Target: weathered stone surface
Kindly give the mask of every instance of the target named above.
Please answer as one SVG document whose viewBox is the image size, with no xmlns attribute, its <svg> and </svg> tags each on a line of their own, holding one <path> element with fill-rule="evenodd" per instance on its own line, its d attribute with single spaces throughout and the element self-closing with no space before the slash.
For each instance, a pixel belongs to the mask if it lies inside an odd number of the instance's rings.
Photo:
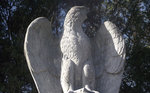
<svg viewBox="0 0 150 93">
<path fill-rule="evenodd" d="M 25 39 L 24 45 L 24 49 L 27 62 L 28 66 L 33 78 L 39 93 L 62 93 L 62 91 L 65 93 L 119 93 L 120 86 L 124 67 L 125 55 L 125 47 L 124 40 L 118 29 L 114 24 L 109 21 L 104 22 L 100 27 L 95 37 L 91 39 L 86 36 L 81 27 L 82 23 L 88 17 L 86 17 L 88 9 L 82 6 L 76 6 L 71 8 L 67 14 L 65 19 L 64 26 L 64 31 L 61 40 L 53 36 L 51 29 L 51 23 L 45 18 L 41 17 L 34 20 L 28 27 Z"/>
<path fill-rule="evenodd" d="M 81 26 L 83 22 L 87 17 L 88 10 L 86 7 L 80 6 L 76 6 L 71 9 L 70 10 L 66 16 L 64 24 L 64 32 L 62 36 L 61 43 L 60 41 L 61 50 L 63 54 L 62 68 L 61 75 L 61 82 L 62 88 L 64 92 L 65 93 L 72 90 L 76 90 L 80 88 L 85 87 L 86 84 L 90 89 L 94 89 L 95 81 L 95 74 L 93 65 L 93 61 L 91 55 L 91 46 L 89 38 L 86 35 L 83 31 Z"/>
</svg>

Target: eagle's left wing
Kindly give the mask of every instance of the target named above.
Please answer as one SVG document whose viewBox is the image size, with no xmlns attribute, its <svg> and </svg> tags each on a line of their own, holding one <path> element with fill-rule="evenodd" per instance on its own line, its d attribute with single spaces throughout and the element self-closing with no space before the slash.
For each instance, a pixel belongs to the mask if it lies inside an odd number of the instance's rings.
<svg viewBox="0 0 150 93">
<path fill-rule="evenodd" d="M 117 27 L 111 22 L 110 21 L 109 21 L 104 22 L 100 27 L 100 28 L 97 33 L 93 40 L 91 40 L 93 45 L 93 54 L 94 64 L 96 71 L 96 88 L 100 91 L 98 92 L 105 93 L 117 93 L 119 92 L 122 76 L 123 71 L 124 67 L 125 57 L 125 43 L 123 37 L 120 33 Z"/>
</svg>

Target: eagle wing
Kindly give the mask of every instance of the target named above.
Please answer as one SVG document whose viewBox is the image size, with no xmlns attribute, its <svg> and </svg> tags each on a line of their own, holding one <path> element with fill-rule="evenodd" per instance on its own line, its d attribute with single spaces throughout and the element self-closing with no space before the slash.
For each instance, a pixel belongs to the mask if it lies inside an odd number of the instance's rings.
<svg viewBox="0 0 150 93">
<path fill-rule="evenodd" d="M 59 46 L 59 39 L 53 36 L 51 26 L 51 24 L 49 20 L 43 17 L 40 17 L 31 22 L 32 23 L 28 26 L 27 30 L 24 43 L 24 51 L 28 66 L 35 83 L 39 93 L 61 93 L 62 91 L 60 83 L 60 74 L 61 58 L 62 58 Z"/>
<path fill-rule="evenodd" d="M 93 54 L 94 64 L 96 72 L 96 82 L 97 80 L 96 85 L 97 90 L 98 90 L 102 93 L 117 93 L 119 92 L 122 76 L 123 71 L 124 67 L 125 57 L 125 44 L 124 40 L 117 27 L 112 22 L 108 21 L 104 22 L 100 27 L 100 28 L 97 33 L 93 40 L 92 39 L 93 49 Z"/>
</svg>

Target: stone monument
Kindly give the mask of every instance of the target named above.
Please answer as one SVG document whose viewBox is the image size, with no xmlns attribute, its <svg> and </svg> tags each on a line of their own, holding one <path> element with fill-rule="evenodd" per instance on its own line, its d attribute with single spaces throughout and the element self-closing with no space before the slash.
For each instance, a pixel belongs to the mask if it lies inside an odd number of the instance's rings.
<svg viewBox="0 0 150 93">
<path fill-rule="evenodd" d="M 120 86 L 124 67 L 125 55 L 125 43 L 123 38 L 118 29 L 112 22 L 108 21 L 104 22 L 100 27 L 95 37 L 90 39 L 83 31 L 81 26 L 86 18 L 87 18 L 87 14 L 89 10 L 83 6 L 76 6 L 71 8 L 67 14 L 64 23 L 64 31 L 61 38 L 57 38 L 52 34 L 51 23 L 49 20 L 43 17 L 40 17 L 34 20 L 29 26 L 27 30 L 24 45 L 24 51 L 28 66 L 30 71 L 39 93 L 96 93 L 119 93 Z"/>
</svg>

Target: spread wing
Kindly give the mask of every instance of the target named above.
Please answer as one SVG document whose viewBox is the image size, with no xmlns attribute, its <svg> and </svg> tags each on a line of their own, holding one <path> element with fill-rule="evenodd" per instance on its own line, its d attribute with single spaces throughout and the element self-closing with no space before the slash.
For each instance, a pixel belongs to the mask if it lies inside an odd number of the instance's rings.
<svg viewBox="0 0 150 93">
<path fill-rule="evenodd" d="M 125 54 L 125 44 L 124 40 L 122 36 L 119 32 L 117 27 L 112 23 L 110 21 L 106 21 L 105 23 L 100 26 L 100 28 L 97 33 L 97 34 L 92 42 L 94 45 L 93 51 L 94 51 L 93 55 L 94 59 L 94 65 L 96 69 L 96 82 L 97 80 L 96 85 L 97 90 L 98 90 L 102 93 L 118 93 L 119 91 L 122 77 L 122 73 L 124 68 Z"/>
<path fill-rule="evenodd" d="M 28 27 L 25 38 L 24 47 L 25 56 L 27 61 L 28 66 L 33 78 L 39 93 L 61 93 L 62 91 L 60 83 L 60 78 L 59 80 L 60 74 L 61 56 L 61 54 L 59 46 L 59 39 L 53 36 L 51 27 L 51 23 L 47 19 L 43 17 L 40 17 L 31 22 L 31 23 Z"/>
</svg>

